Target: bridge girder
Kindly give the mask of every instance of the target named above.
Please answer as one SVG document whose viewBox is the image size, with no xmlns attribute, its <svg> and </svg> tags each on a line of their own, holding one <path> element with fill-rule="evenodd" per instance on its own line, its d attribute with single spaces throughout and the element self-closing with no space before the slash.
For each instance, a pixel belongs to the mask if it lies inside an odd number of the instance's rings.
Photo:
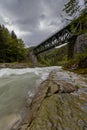
<svg viewBox="0 0 87 130">
<path fill-rule="evenodd" d="M 47 39 L 43 42 L 34 48 L 34 50 L 33 50 L 35 55 L 37 55 L 48 50 L 53 48 L 57 46 L 59 46 L 67 42 L 68 42 L 69 39 L 74 35 L 75 31 L 81 29 L 81 25 L 78 23 L 76 24 L 76 28 L 72 33 L 71 29 L 71 25 L 70 24 L 68 25 L 64 28 L 56 33 L 52 36 Z"/>
</svg>

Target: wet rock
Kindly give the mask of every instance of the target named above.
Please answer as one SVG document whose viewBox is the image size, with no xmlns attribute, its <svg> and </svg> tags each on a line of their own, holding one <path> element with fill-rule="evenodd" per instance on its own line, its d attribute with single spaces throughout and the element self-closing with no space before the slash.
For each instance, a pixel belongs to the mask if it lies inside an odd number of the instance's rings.
<svg viewBox="0 0 87 130">
<path fill-rule="evenodd" d="M 87 93 L 85 88 L 85 91 L 83 87 L 82 91 L 80 88 L 80 90 L 72 84 L 67 82 L 63 80 L 58 80 L 55 72 L 51 73 L 49 78 L 45 81 L 42 82 L 35 96 L 34 96 L 30 105 L 29 108 L 30 109 L 28 117 L 17 130 L 86 130 L 87 128 Z"/>
<path fill-rule="evenodd" d="M 32 122 L 30 126 L 27 130 L 84 130 L 85 127 L 86 129 L 87 121 L 87 111 L 85 112 L 83 108 L 85 104 L 85 103 L 82 99 L 78 99 L 80 98 L 76 96 L 75 95 L 62 93 L 63 94 L 55 94 L 51 96 L 46 98 L 42 103 L 37 113 L 37 116 L 36 117 Z"/>
<path fill-rule="evenodd" d="M 47 96 L 54 95 L 52 94 L 59 93 L 70 93 L 75 91 L 78 89 L 76 87 L 69 83 L 64 81 L 54 81 L 50 80 L 49 82 L 48 80 L 47 88 L 48 86 L 47 95 Z"/>
</svg>

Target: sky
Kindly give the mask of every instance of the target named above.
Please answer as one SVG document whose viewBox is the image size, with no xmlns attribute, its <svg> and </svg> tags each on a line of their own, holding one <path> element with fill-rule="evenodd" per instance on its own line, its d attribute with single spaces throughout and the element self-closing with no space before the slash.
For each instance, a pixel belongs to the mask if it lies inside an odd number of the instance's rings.
<svg viewBox="0 0 87 130">
<path fill-rule="evenodd" d="M 9 30 L 10 31 L 14 30 L 16 34 L 19 38 L 22 38 L 24 42 L 26 47 L 35 46 L 39 44 L 43 41 L 49 36 L 64 26 L 64 21 L 62 18 L 63 16 L 65 20 L 66 15 L 64 14 L 62 10 L 64 8 L 64 4 L 68 1 L 66 0 L 0 0 L 0 24 L 4 24 Z M 81 3 L 84 0 L 80 0 Z"/>
</svg>

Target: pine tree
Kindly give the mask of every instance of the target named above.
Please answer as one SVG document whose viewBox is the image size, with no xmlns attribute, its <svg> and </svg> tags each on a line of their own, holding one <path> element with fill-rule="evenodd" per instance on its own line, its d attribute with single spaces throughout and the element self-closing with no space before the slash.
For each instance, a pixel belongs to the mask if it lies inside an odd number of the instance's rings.
<svg viewBox="0 0 87 130">
<path fill-rule="evenodd" d="M 79 0 L 69 0 L 69 2 L 64 5 L 66 7 L 62 10 L 64 11 L 70 16 L 71 16 L 75 17 L 78 13 L 80 11 Z"/>
<path fill-rule="evenodd" d="M 0 62 L 12 62 L 19 61 L 17 62 L 24 60 L 26 57 L 25 58 L 26 54 L 26 50 L 24 46 L 24 42 L 20 39 L 18 39 L 14 31 L 13 31 L 10 33 L 7 28 L 3 25 L 0 25 Z"/>
</svg>

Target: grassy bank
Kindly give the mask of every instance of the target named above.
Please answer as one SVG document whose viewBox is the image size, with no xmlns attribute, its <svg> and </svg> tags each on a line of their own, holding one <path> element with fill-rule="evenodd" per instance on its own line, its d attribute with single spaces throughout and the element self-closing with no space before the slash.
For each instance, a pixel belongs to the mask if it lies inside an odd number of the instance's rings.
<svg viewBox="0 0 87 130">
<path fill-rule="evenodd" d="M 24 68 L 29 68 L 27 67 L 31 68 L 35 66 L 30 62 L 22 63 L 14 62 L 12 63 L 0 63 L 0 68 L 14 68 L 12 69 L 19 68 L 17 69 Z"/>
<path fill-rule="evenodd" d="M 87 54 L 85 53 L 81 54 L 79 54 L 75 59 L 67 61 L 68 62 L 63 65 L 63 69 L 75 72 L 81 74 L 87 74 Z"/>
<path fill-rule="evenodd" d="M 58 66 L 62 65 L 66 62 L 67 58 L 67 46 L 67 45 L 60 48 L 55 48 L 51 50 L 45 52 L 37 56 L 37 57 L 39 64 L 46 66 Z"/>
</svg>

